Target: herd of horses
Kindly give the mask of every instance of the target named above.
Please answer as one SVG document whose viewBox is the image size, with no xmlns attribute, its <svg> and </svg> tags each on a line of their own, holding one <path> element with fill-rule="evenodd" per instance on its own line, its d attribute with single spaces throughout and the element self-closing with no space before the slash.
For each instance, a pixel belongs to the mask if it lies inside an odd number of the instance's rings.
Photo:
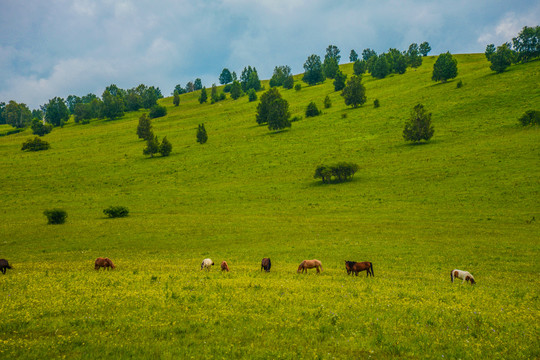
<svg viewBox="0 0 540 360">
<path fill-rule="evenodd" d="M 366 277 L 373 276 L 374 278 L 373 265 L 371 262 L 365 262 L 345 261 L 345 267 L 348 275 L 353 274 L 357 276 L 359 272 L 366 271 Z M 311 260 L 306 260 L 302 261 L 297 270 L 297 273 L 307 273 L 309 269 L 315 268 L 317 273 L 319 273 L 323 270 L 321 261 L 315 259 Z M 472 285 L 476 284 L 474 277 L 469 272 L 456 269 L 451 271 L 451 282 L 454 282 L 454 278 L 461 279 L 463 283 L 468 282 Z M 111 259 L 99 257 L 95 260 L 94 267 L 95 271 L 103 268 L 107 270 L 116 268 Z M 270 272 L 271 266 L 271 262 L 270 258 L 263 258 L 261 262 L 261 271 Z M 6 259 L 0 259 L 0 270 L 2 274 L 6 274 L 6 270 L 12 268 Z M 201 270 L 206 269 L 208 272 L 214 263 L 211 259 L 207 258 L 201 262 Z M 230 271 L 227 261 L 222 261 L 220 270 L 228 272 Z"/>
</svg>

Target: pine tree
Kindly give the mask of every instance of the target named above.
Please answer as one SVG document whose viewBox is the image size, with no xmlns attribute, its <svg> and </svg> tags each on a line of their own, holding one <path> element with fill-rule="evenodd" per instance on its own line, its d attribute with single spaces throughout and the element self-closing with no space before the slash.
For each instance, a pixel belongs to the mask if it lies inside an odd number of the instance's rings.
<svg viewBox="0 0 540 360">
<path fill-rule="evenodd" d="M 146 155 L 150 155 L 150 157 L 151 157 L 155 156 L 153 155 L 159 152 L 159 142 L 157 136 L 155 136 L 152 132 L 151 135 L 147 141 L 147 147 L 143 150 L 143 154 Z"/>
<path fill-rule="evenodd" d="M 172 149 L 172 145 L 168 140 L 166 136 L 165 136 L 162 141 L 161 145 L 159 147 L 159 153 L 163 156 L 167 156 L 171 153 Z"/>
<path fill-rule="evenodd" d="M 200 104 L 202 104 L 206 102 L 208 97 L 207 94 L 206 88 L 204 86 L 201 91 L 201 93 L 199 99 Z"/>
<path fill-rule="evenodd" d="M 198 143 L 203 144 L 207 142 L 208 138 L 207 133 L 204 126 L 204 122 L 203 124 L 198 125 L 197 138 L 197 142 L 200 142 Z"/>
<path fill-rule="evenodd" d="M 140 116 L 137 130 L 137 134 L 140 139 L 148 140 L 152 135 L 153 137 L 151 121 L 147 114 L 148 113 L 144 113 Z"/>
</svg>

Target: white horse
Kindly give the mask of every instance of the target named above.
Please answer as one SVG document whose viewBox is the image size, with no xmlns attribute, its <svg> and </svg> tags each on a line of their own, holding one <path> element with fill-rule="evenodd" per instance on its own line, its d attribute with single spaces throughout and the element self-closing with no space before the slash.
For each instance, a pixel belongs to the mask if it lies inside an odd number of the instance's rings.
<svg viewBox="0 0 540 360">
<path fill-rule="evenodd" d="M 451 280 L 453 283 L 455 277 L 456 278 L 464 280 L 462 282 L 463 284 L 465 281 L 469 282 L 470 280 L 471 285 L 474 285 L 476 283 L 473 276 L 469 273 L 469 272 L 456 269 L 453 269 L 451 273 Z"/>
<path fill-rule="evenodd" d="M 206 269 L 209 271 L 211 266 L 215 264 L 214 263 L 211 259 L 207 258 L 203 260 L 201 264 L 201 270 Z"/>
</svg>

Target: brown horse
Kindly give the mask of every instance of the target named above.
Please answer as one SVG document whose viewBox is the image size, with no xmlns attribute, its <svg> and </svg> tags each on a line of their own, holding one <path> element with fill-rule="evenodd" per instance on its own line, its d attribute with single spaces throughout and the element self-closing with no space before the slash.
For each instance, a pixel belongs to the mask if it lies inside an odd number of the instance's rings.
<svg viewBox="0 0 540 360">
<path fill-rule="evenodd" d="M 108 258 L 104 258 L 98 257 L 95 261 L 95 270 L 99 270 L 100 267 L 107 268 L 105 269 L 109 270 L 109 267 L 113 269 L 115 269 L 115 266 L 112 261 Z"/>
<path fill-rule="evenodd" d="M 271 261 L 270 258 L 263 258 L 261 264 L 261 272 L 263 269 L 267 272 L 270 272 L 271 265 Z"/>
<path fill-rule="evenodd" d="M 371 262 L 363 262 L 345 261 L 346 270 L 348 275 L 352 272 L 353 274 L 354 272 L 357 277 L 359 272 L 366 270 L 367 272 L 367 276 L 371 275 L 374 276 L 373 270 L 373 266 Z"/>
<path fill-rule="evenodd" d="M 307 269 L 317 268 L 316 269 L 319 274 L 322 270 L 322 265 L 321 261 L 314 259 L 312 260 L 305 260 L 300 264 L 298 268 L 297 273 L 301 273 L 300 272 L 304 273 L 304 270 L 307 274 Z"/>
<path fill-rule="evenodd" d="M 223 261 L 221 264 L 221 269 L 222 271 L 226 271 L 228 272 L 230 271 L 228 265 L 226 261 Z"/>
<path fill-rule="evenodd" d="M 6 274 L 6 270 L 8 269 L 12 269 L 12 267 L 11 267 L 6 259 L 0 259 L 0 272 L 1 270 L 2 274 Z"/>
</svg>

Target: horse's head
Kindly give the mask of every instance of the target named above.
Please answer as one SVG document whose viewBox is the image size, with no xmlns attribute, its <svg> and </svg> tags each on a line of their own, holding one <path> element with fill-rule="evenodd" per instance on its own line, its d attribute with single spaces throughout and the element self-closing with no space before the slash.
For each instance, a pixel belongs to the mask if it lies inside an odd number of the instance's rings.
<svg viewBox="0 0 540 360">
<path fill-rule="evenodd" d="M 475 285 L 476 283 L 474 279 L 475 278 L 470 277 L 470 281 L 471 285 Z"/>
<path fill-rule="evenodd" d="M 299 273 L 303 270 L 305 262 L 304 260 L 299 266 L 297 272 L 298 273 Z"/>
</svg>

